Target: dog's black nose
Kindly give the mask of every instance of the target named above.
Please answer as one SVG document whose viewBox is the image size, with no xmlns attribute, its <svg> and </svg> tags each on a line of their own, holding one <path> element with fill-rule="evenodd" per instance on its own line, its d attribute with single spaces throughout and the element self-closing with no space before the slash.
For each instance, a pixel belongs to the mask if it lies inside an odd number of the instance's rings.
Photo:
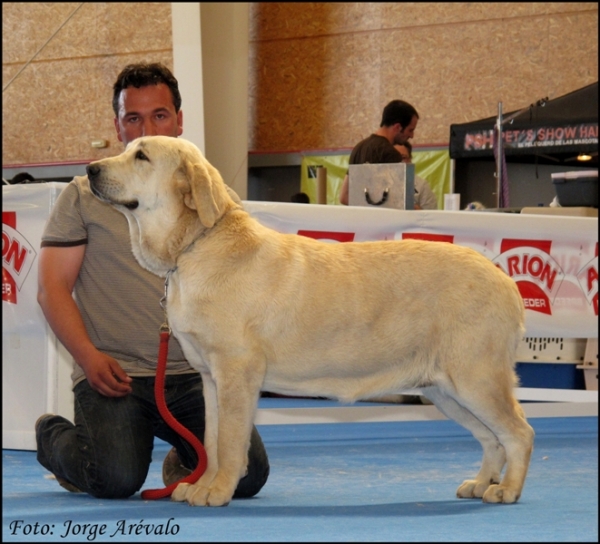
<svg viewBox="0 0 600 544">
<path fill-rule="evenodd" d="M 86 171 L 90 179 L 93 178 L 99 174 L 101 169 L 100 166 L 99 166 L 92 163 L 88 165 L 87 164 Z"/>
</svg>

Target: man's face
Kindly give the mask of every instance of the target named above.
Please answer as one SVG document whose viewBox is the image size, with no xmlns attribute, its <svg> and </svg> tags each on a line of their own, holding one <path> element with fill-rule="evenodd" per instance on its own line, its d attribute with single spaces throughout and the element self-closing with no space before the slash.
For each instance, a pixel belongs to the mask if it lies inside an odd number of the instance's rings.
<svg viewBox="0 0 600 544">
<path fill-rule="evenodd" d="M 134 139 L 144 136 L 159 135 L 176 137 L 182 134 L 182 111 L 176 112 L 174 106 L 171 92 L 168 86 L 163 83 L 138 88 L 134 87 L 128 87 L 122 90 L 119 97 L 118 117 L 114 121 L 119 141 L 123 142 L 125 146 Z"/>
<path fill-rule="evenodd" d="M 398 144 L 402 145 L 410 139 L 414 137 L 414 133 L 416 129 L 418 121 L 417 116 L 413 116 L 409 125 L 405 127 L 403 127 L 398 123 L 399 129 L 398 133 L 394 136 L 394 144 Z"/>
</svg>

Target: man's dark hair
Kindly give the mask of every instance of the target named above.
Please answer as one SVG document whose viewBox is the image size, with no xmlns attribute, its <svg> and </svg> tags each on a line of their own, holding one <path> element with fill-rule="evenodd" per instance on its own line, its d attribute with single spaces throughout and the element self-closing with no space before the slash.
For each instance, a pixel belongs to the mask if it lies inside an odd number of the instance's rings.
<svg viewBox="0 0 600 544">
<path fill-rule="evenodd" d="M 139 88 L 162 83 L 168 86 L 172 95 L 175 110 L 178 114 L 182 101 L 178 86 L 178 81 L 167 67 L 160 63 L 138 63 L 127 65 L 120 73 L 113 87 L 113 99 L 112 106 L 115 114 L 118 118 L 119 99 L 121 91 L 129 87 L 134 87 Z"/>
<path fill-rule="evenodd" d="M 394 125 L 394 124 L 399 123 L 403 128 L 408 126 L 411 122 L 414 116 L 420 118 L 415 108 L 410 104 L 401 100 L 393 100 L 385 106 L 382 116 L 381 127 Z"/>
<path fill-rule="evenodd" d="M 300 192 L 291 196 L 291 202 L 296 203 L 310 203 L 310 201 L 309 197 L 306 193 L 302 192 Z"/>
<path fill-rule="evenodd" d="M 26 172 L 22 172 L 15 175 L 10 182 L 10 184 L 24 184 L 32 182 L 35 182 L 35 178 L 33 176 Z"/>
</svg>

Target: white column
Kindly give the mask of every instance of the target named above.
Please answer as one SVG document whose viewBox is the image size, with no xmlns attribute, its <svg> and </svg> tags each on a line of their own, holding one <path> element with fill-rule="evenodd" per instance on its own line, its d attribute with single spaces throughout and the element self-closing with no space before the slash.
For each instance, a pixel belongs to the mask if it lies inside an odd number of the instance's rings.
<svg viewBox="0 0 600 544">
<path fill-rule="evenodd" d="M 208 159 L 220 172 L 225 182 L 236 191 L 242 200 L 247 198 L 248 143 L 248 101 L 249 3 L 172 3 L 174 73 L 179 81 L 183 104 L 183 136 L 198 145 Z"/>
<path fill-rule="evenodd" d="M 174 76 L 178 79 L 182 100 L 183 122 L 183 132 L 182 137 L 191 141 L 205 153 L 203 80 L 200 11 L 200 3 L 171 3 L 172 19 Z"/>
<path fill-rule="evenodd" d="M 242 200 L 247 198 L 248 142 L 248 105 L 249 7 L 248 3 L 201 3 L 202 55 L 204 86 L 204 104 L 206 157 L 220 172 L 225 182 L 236 191 Z"/>
</svg>

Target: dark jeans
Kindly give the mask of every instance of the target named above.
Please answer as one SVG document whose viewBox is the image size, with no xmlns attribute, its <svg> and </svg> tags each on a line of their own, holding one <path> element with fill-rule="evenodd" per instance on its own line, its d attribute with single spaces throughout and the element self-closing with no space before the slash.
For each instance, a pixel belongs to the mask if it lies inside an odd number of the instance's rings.
<svg viewBox="0 0 600 544">
<path fill-rule="evenodd" d="M 186 468 L 195 469 L 198 460 L 194 448 L 169 427 L 159 414 L 154 395 L 154 378 L 133 378 L 131 393 L 125 397 L 115 398 L 106 397 L 92 390 L 86 379 L 75 387 L 75 425 L 59 415 L 44 419 L 37 431 L 37 459 L 47 470 L 93 496 L 100 498 L 123 498 L 131 496 L 141 488 L 148 474 L 155 436 L 176 447 L 180 459 Z M 165 394 L 167 406 L 175 418 L 202 441 L 204 437 L 204 402 L 200 375 L 167 376 L 165 382 Z M 249 451 L 248 473 L 238 484 L 234 498 L 253 497 L 265 485 L 269 472 L 268 457 L 260 436 L 254 426 Z"/>
</svg>

